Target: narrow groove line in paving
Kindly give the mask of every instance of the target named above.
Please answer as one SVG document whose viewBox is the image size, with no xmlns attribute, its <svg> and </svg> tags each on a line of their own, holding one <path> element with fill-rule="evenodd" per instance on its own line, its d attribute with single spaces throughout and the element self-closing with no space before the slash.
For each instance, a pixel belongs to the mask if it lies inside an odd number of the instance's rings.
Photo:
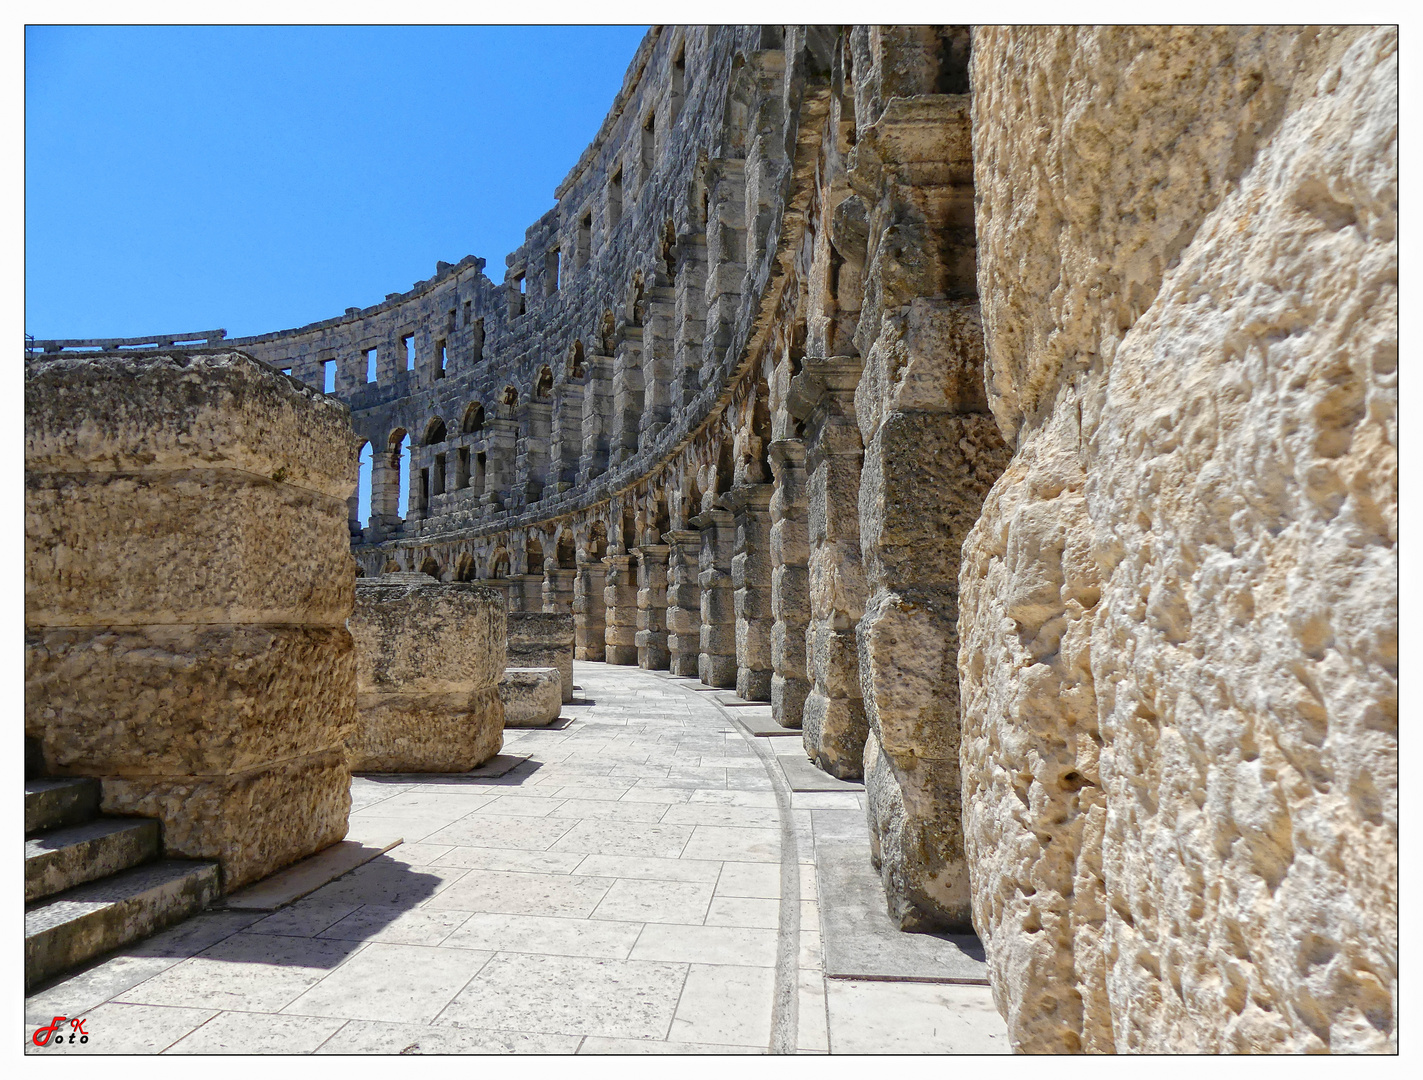
<svg viewBox="0 0 1423 1080">
<path fill-rule="evenodd" d="M 87 1017 L 91 1042 L 46 1053 L 528 1053 L 1005 1052 L 1007 1038 L 986 987 L 825 980 L 821 961 L 812 806 L 828 805 L 785 790 L 777 764 L 726 708 L 688 683 L 632 667 L 576 662 L 580 699 L 562 710 L 573 721 L 561 729 L 507 731 L 504 752 L 529 759 L 501 778 L 370 776 L 353 777 L 350 838 L 370 843 L 404 839 L 392 850 L 275 914 L 208 911 L 27 998 L 25 1037 L 57 1015 Z M 837 792 L 827 804 L 863 812 L 862 796 Z"/>
</svg>

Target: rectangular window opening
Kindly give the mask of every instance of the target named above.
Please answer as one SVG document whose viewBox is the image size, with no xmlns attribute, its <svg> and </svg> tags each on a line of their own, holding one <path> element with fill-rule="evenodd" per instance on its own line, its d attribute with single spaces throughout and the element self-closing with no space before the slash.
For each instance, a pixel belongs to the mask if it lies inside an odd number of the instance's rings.
<svg viewBox="0 0 1423 1080">
<path fill-rule="evenodd" d="M 468 326 L 473 324 L 473 302 L 468 300 L 463 303 L 464 321 L 464 325 Z"/>
<path fill-rule="evenodd" d="M 365 380 L 368 384 L 377 382 L 377 350 L 374 348 L 364 350 L 366 365 L 366 373 Z"/>
<path fill-rule="evenodd" d="M 434 461 L 434 474 L 432 478 L 432 494 L 437 496 L 445 494 L 445 480 L 446 454 L 436 454 Z"/>
<path fill-rule="evenodd" d="M 650 177 L 654 168 L 656 144 L 655 119 L 655 111 L 648 116 L 643 127 L 641 137 L 641 172 L 640 183 L 645 184 Z"/>
<path fill-rule="evenodd" d="M 472 338 L 472 362 L 477 364 L 483 361 L 484 340 L 485 334 L 484 328 L 485 322 L 484 317 L 474 320 Z"/>
<path fill-rule="evenodd" d="M 456 471 L 456 489 L 467 489 L 470 485 L 470 472 L 471 456 L 469 447 L 460 447 L 457 452 Z"/>
<path fill-rule="evenodd" d="M 413 341 L 414 337 L 413 333 L 404 335 L 400 339 L 404 351 L 405 359 L 405 371 L 413 371 L 415 367 L 415 350 Z"/>
<path fill-rule="evenodd" d="M 322 371 L 322 385 L 324 393 L 330 394 L 335 392 L 336 371 L 336 367 L 334 359 L 326 359 L 321 361 Z"/>
<path fill-rule="evenodd" d="M 436 352 L 437 365 L 435 372 L 435 379 L 445 378 L 447 361 L 446 344 L 444 340 L 438 340 Z"/>
</svg>

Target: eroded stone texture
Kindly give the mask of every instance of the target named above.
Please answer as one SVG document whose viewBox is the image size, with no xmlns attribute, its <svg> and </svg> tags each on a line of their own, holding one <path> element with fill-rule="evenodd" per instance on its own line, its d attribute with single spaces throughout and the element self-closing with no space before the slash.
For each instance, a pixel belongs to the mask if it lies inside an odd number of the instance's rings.
<svg viewBox="0 0 1423 1080">
<path fill-rule="evenodd" d="M 976 925 L 986 941 L 995 995 L 1017 1049 L 1029 1051 L 1385 1051 L 1395 1047 L 1397 910 L 1396 31 L 1374 28 L 1318 31 L 1234 28 L 985 29 L 974 34 L 974 118 L 980 271 L 993 414 L 1018 449 L 964 546 L 960 665 L 966 725 L 962 756 Z"/>
<path fill-rule="evenodd" d="M 498 591 L 474 583 L 439 583 L 422 574 L 399 573 L 357 581 L 355 609 L 348 623 L 356 645 L 358 724 L 349 741 L 352 771 L 381 772 L 464 772 L 498 754 L 505 719 L 497 685 L 505 667 L 506 614 Z M 571 616 L 526 615 L 522 618 L 561 618 L 571 623 Z"/>
<path fill-rule="evenodd" d="M 561 672 L 561 702 L 571 702 L 573 690 L 572 673 L 575 633 L 573 616 L 550 613 L 510 613 L 507 617 L 507 668 L 553 667 Z"/>
<path fill-rule="evenodd" d="M 556 668 L 507 668 L 501 677 L 498 686 L 498 694 L 504 710 L 504 728 L 545 727 L 559 717 L 562 703 L 560 671 Z"/>
<path fill-rule="evenodd" d="M 344 743 L 355 716 L 355 663 L 346 621 L 356 569 L 348 551 L 346 500 L 356 483 L 356 446 L 345 407 L 237 352 L 173 352 L 42 359 L 26 365 L 26 733 L 40 740 L 51 772 L 99 777 L 104 811 L 160 818 L 165 855 L 219 860 L 225 889 L 256 879 L 343 838 L 350 801 Z"/>
</svg>

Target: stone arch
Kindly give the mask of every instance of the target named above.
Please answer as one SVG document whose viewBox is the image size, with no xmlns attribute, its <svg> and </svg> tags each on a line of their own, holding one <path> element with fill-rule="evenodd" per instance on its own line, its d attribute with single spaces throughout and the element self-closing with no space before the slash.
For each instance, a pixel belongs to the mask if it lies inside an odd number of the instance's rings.
<svg viewBox="0 0 1423 1080">
<path fill-rule="evenodd" d="M 566 527 L 560 532 L 555 551 L 555 559 L 557 567 L 561 569 L 576 569 L 576 547 L 574 535 L 571 527 Z"/>
<path fill-rule="evenodd" d="M 500 395 L 500 404 L 510 407 L 517 407 L 519 398 L 517 389 L 512 385 L 506 385 Z"/>
<path fill-rule="evenodd" d="M 458 582 L 466 582 L 475 580 L 476 574 L 476 565 L 473 556 L 466 552 L 462 552 L 458 557 L 455 564 L 454 580 Z"/>
<path fill-rule="evenodd" d="M 441 417 L 435 416 L 427 422 L 422 440 L 422 445 L 430 446 L 445 442 L 447 436 L 447 431 L 445 423 Z"/>
<path fill-rule="evenodd" d="M 484 406 L 479 401 L 471 401 L 465 410 L 461 422 L 461 433 L 471 434 L 480 432 L 484 426 L 485 412 Z"/>
<path fill-rule="evenodd" d="M 605 308 L 602 316 L 600 329 L 601 349 L 603 355 L 610 356 L 614 353 L 616 332 L 616 322 L 612 308 Z"/>
<path fill-rule="evenodd" d="M 586 372 L 584 348 L 581 340 L 575 339 L 570 349 L 567 373 L 569 378 L 577 379 L 583 378 Z"/>
<path fill-rule="evenodd" d="M 438 579 L 443 574 L 439 564 L 433 556 L 426 556 L 421 563 L 419 572 L 427 574 Z"/>
<path fill-rule="evenodd" d="M 533 385 L 532 399 L 536 401 L 545 402 L 551 398 L 554 382 L 554 377 L 549 365 L 542 365 L 536 375 Z"/>
<path fill-rule="evenodd" d="M 386 574 L 402 572 L 402 568 L 397 560 L 389 557 L 383 565 L 381 573 Z"/>
<path fill-rule="evenodd" d="M 596 561 L 603 559 L 607 554 L 608 545 L 607 526 L 602 520 L 596 520 L 589 526 L 589 536 L 586 550 L 591 560 Z"/>
<path fill-rule="evenodd" d="M 543 544 L 537 536 L 531 534 L 527 538 L 525 544 L 525 572 L 530 574 L 542 572 L 544 559 Z"/>
<path fill-rule="evenodd" d="M 715 474 L 715 490 L 718 495 L 724 494 L 730 491 L 735 478 L 735 463 L 732 445 L 730 439 L 723 437 L 718 440 Z"/>
<path fill-rule="evenodd" d="M 503 546 L 494 548 L 490 556 L 490 571 L 489 576 L 493 578 L 505 578 L 509 576 L 510 566 L 510 557 L 508 552 Z"/>
</svg>

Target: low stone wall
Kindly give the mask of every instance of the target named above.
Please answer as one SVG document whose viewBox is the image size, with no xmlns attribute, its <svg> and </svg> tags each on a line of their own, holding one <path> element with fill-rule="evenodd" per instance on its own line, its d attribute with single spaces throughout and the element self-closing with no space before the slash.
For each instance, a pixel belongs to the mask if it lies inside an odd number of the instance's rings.
<svg viewBox="0 0 1423 1080">
<path fill-rule="evenodd" d="M 573 700 L 572 668 L 574 649 L 574 617 L 570 614 L 542 613 L 509 613 L 507 625 L 507 666 L 513 668 L 555 667 L 561 672 L 561 701 L 567 703 Z"/>
<path fill-rule="evenodd" d="M 350 741 L 352 770 L 371 772 L 465 772 L 496 755 L 501 747 L 505 717 L 497 686 L 505 665 L 505 615 L 503 598 L 497 590 L 473 583 L 442 584 L 422 573 L 398 573 L 357 581 L 355 609 L 348 624 L 356 645 L 358 722 Z"/>
<path fill-rule="evenodd" d="M 974 32 L 978 260 L 992 409 L 1015 453 L 963 547 L 960 665 L 965 721 L 962 766 L 975 922 L 986 944 L 994 992 L 1017 1050 L 1186 1053 L 1396 1050 L 1398 916 L 1397 29 L 1389 28 L 987 28 Z"/>
<path fill-rule="evenodd" d="M 99 777 L 105 813 L 153 816 L 162 822 L 165 855 L 218 860 L 226 889 L 242 885 L 340 840 L 346 832 L 350 788 L 344 745 L 355 715 L 355 664 L 345 621 L 352 607 L 355 564 L 349 553 L 346 500 L 356 485 L 356 446 L 345 407 L 239 353 L 176 353 L 40 359 L 26 365 L 26 652 L 25 729 L 42 744 L 46 767 L 55 774 Z"/>
<path fill-rule="evenodd" d="M 544 727 L 558 718 L 562 702 L 562 674 L 557 668 L 510 668 L 505 670 L 498 685 L 498 693 L 504 708 L 504 727 L 509 728 Z"/>
</svg>

